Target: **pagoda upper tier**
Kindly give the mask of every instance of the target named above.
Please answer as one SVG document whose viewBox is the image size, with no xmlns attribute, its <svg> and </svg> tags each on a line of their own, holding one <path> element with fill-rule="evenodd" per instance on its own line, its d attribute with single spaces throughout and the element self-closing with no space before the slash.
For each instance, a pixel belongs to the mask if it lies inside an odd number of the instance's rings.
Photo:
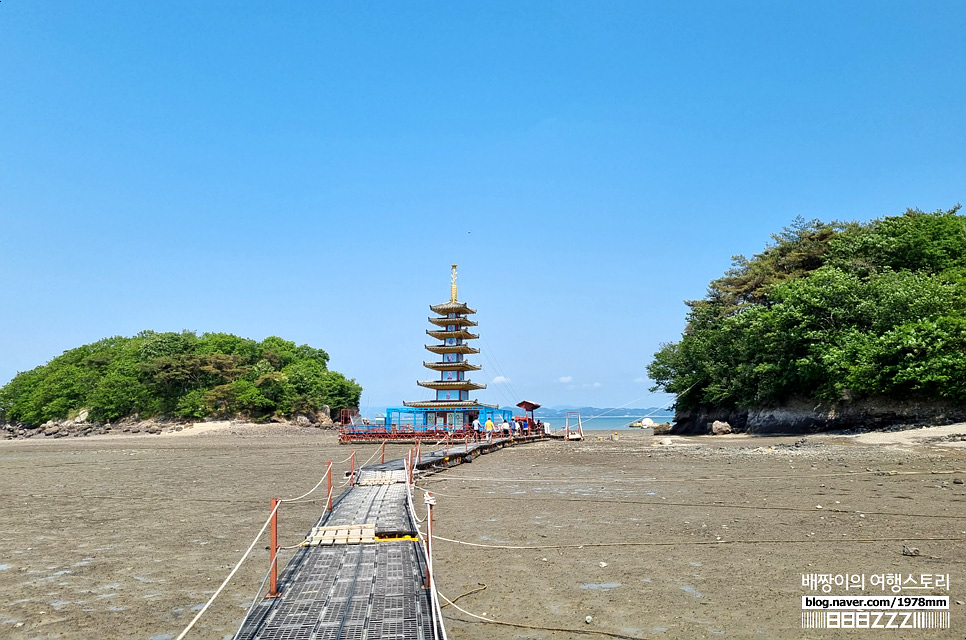
<svg viewBox="0 0 966 640">
<path fill-rule="evenodd" d="M 448 302 L 430 306 L 430 309 L 435 313 L 444 315 L 452 313 L 461 314 L 474 314 L 477 312 L 464 303 L 458 301 L 452 300 Z"/>
<path fill-rule="evenodd" d="M 430 323 L 444 327 L 449 325 L 462 326 L 477 326 L 478 323 L 466 317 L 458 317 L 454 318 L 444 317 L 429 317 L 428 319 Z"/>
<path fill-rule="evenodd" d="M 467 354 L 477 354 L 481 351 L 465 344 L 459 344 L 447 345 L 443 345 L 426 345 L 425 348 L 432 353 L 447 355 L 448 354 L 458 354 L 462 355 Z"/>
<path fill-rule="evenodd" d="M 487 385 L 475 383 L 469 380 L 433 380 L 429 381 L 417 381 L 418 385 L 426 388 L 435 389 L 452 389 L 470 391 L 472 390 L 485 389 Z"/>
<path fill-rule="evenodd" d="M 448 338 L 473 339 L 479 338 L 479 335 L 471 333 L 463 328 L 458 330 L 426 330 L 427 334 L 436 339 L 445 340 Z"/>
<path fill-rule="evenodd" d="M 441 371 L 446 370 L 471 371 L 480 370 L 482 367 L 464 360 L 453 362 L 430 362 L 424 361 L 423 366 L 428 369 Z"/>
</svg>

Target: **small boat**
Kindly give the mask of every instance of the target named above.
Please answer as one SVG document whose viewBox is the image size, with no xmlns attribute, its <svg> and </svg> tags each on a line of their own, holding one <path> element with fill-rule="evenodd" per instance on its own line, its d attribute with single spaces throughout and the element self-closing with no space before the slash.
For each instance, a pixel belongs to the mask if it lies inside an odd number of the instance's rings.
<svg viewBox="0 0 966 640">
<path fill-rule="evenodd" d="M 657 424 L 650 418 L 646 417 L 639 420 L 630 423 L 627 427 L 638 428 L 644 428 L 653 427 Z"/>
</svg>

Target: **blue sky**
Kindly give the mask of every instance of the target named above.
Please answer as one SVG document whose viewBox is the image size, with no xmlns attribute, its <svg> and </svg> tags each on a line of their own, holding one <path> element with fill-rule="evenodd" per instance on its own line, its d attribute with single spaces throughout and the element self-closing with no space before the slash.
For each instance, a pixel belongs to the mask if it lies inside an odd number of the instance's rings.
<svg viewBox="0 0 966 640">
<path fill-rule="evenodd" d="M 376 408 L 429 397 L 414 381 L 425 378 L 428 304 L 448 300 L 450 263 L 460 264 L 460 298 L 478 309 L 484 401 L 506 404 L 525 398 L 548 405 L 659 406 L 670 398 L 649 392 L 644 367 L 662 342 L 677 340 L 684 327 L 685 299 L 698 298 L 738 253 L 753 254 L 794 217 L 866 220 L 916 209 L 950 208 L 966 192 L 966 65 L 962 43 L 966 4 L 959 2 L 285 2 L 166 2 L 7 0 L 0 4 L 0 384 L 70 348 L 111 335 L 131 335 L 143 329 L 223 331 L 257 339 L 275 335 L 328 350 L 332 366 L 364 385 L 363 406 Z"/>
</svg>

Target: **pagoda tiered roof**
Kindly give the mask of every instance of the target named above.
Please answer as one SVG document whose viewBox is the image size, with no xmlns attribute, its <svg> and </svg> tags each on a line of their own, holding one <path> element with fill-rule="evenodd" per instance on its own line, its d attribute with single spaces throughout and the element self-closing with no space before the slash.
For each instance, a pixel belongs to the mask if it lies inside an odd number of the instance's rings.
<svg viewBox="0 0 966 640">
<path fill-rule="evenodd" d="M 447 370 L 470 371 L 480 370 L 483 367 L 466 361 L 450 362 L 430 362 L 424 361 L 423 366 L 428 369 L 442 371 Z"/>
<path fill-rule="evenodd" d="M 469 307 L 465 303 L 457 301 L 448 302 L 434 305 L 430 305 L 430 309 L 434 312 L 440 314 L 456 313 L 471 314 L 475 314 L 477 311 Z"/>
<path fill-rule="evenodd" d="M 429 381 L 417 381 L 417 385 L 431 389 L 452 389 L 456 390 L 469 391 L 481 389 L 485 389 L 487 385 L 477 383 L 467 380 L 433 380 Z"/>
<path fill-rule="evenodd" d="M 447 400 L 445 401 L 425 401 L 403 402 L 404 407 L 444 410 L 452 408 L 466 408 L 485 407 L 495 409 L 499 408 L 498 405 L 485 404 L 471 399 L 472 400 L 458 401 Z"/>
<path fill-rule="evenodd" d="M 455 331 L 435 330 L 426 330 L 426 333 L 432 337 L 442 340 L 449 338 L 476 339 L 480 336 L 472 333 L 464 329 Z"/>
<path fill-rule="evenodd" d="M 428 321 L 433 324 L 444 327 L 448 325 L 471 326 L 478 326 L 478 323 L 466 317 L 449 318 L 443 317 L 429 317 Z"/>
<path fill-rule="evenodd" d="M 449 353 L 472 354 L 480 353 L 480 349 L 476 349 L 464 344 L 458 345 L 426 345 L 425 348 L 432 353 L 440 354 Z"/>
</svg>

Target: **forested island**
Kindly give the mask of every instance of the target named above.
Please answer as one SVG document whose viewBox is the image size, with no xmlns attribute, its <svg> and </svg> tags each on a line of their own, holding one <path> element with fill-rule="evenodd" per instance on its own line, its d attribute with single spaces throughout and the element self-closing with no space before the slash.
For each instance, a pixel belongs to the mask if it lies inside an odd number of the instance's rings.
<svg viewBox="0 0 966 640">
<path fill-rule="evenodd" d="M 688 302 L 687 326 L 680 341 L 663 345 L 647 368 L 658 389 L 677 395 L 677 433 L 706 433 L 712 420 L 729 421 L 733 428 L 752 432 L 805 431 L 858 426 L 940 423 L 966 420 L 966 220 L 957 206 L 951 210 L 928 213 L 917 210 L 865 223 L 797 220 L 751 259 L 735 255 L 732 268 L 709 285 L 705 298 Z"/>
<path fill-rule="evenodd" d="M 325 351 L 271 336 L 259 342 L 225 333 L 165 332 L 144 331 L 132 337 L 112 337 L 66 351 L 43 366 L 19 374 L 0 390 L 0 420 L 27 427 L 36 427 L 50 421 L 82 419 L 91 422 L 108 422 L 131 418 L 169 418 L 190 421 L 208 418 L 241 416 L 252 420 L 281 419 L 302 415 L 315 420 L 326 406 L 337 414 L 342 408 L 357 407 L 362 389 L 355 381 L 327 368 L 329 357 Z"/>
</svg>

